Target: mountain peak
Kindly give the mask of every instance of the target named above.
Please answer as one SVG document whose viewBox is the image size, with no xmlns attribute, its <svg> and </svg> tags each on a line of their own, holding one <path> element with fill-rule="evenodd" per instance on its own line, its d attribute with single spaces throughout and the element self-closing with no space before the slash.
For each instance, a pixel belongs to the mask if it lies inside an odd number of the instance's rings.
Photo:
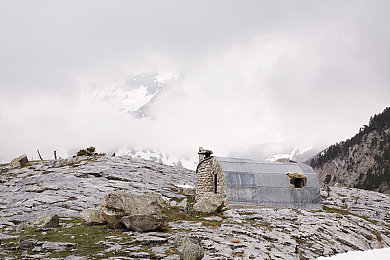
<svg viewBox="0 0 390 260">
<path fill-rule="evenodd" d="M 114 107 L 120 111 L 126 112 L 131 114 L 138 118 L 150 117 L 149 106 L 156 100 L 158 95 L 164 87 L 164 84 L 159 79 L 159 74 L 156 72 L 148 72 L 146 73 L 130 73 L 123 82 L 109 86 L 94 86 L 92 93 L 94 100 L 101 102 L 105 102 Z"/>
</svg>

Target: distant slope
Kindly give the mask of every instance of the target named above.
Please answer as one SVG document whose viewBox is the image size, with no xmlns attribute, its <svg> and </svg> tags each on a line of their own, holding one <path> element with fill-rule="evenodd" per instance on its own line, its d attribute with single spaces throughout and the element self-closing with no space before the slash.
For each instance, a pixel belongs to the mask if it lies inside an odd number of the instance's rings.
<svg viewBox="0 0 390 260">
<path fill-rule="evenodd" d="M 332 145 L 311 159 L 309 163 L 319 174 L 320 181 L 331 184 L 340 183 L 348 186 L 384 192 L 390 192 L 390 107 L 387 107 L 383 112 L 370 118 L 369 125 L 364 125 L 355 136 L 342 142 Z"/>
</svg>

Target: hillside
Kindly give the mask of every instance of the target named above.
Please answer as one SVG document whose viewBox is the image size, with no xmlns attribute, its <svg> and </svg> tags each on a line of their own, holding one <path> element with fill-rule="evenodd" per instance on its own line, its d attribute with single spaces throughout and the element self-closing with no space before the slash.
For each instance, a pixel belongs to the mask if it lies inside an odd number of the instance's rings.
<svg viewBox="0 0 390 260">
<path fill-rule="evenodd" d="M 381 113 L 370 118 L 368 125 L 364 125 L 355 136 L 342 142 L 332 145 L 310 160 L 310 165 L 318 172 L 320 181 L 332 185 L 339 183 L 347 186 L 383 192 L 390 192 L 390 106 Z"/>
<path fill-rule="evenodd" d="M 181 185 L 194 186 L 196 181 L 195 172 L 148 161 L 126 157 L 96 156 L 98 157 L 79 157 L 69 160 L 57 160 L 34 162 L 23 168 L 12 169 L 7 165 L 0 166 L 0 258 L 13 259 L 135 259 L 179 259 L 173 241 L 176 233 L 185 233 L 200 240 L 205 252 L 205 259 L 314 259 L 319 256 L 328 256 L 353 250 L 365 250 L 390 246 L 390 238 L 389 213 L 390 197 L 385 194 L 351 188 L 332 187 L 322 191 L 324 205 L 323 210 L 312 210 L 279 208 L 225 209 L 222 213 L 210 215 L 199 214 L 195 212 L 188 214 L 176 204 L 186 197 Z M 165 229 L 158 232 L 139 233 L 131 231 L 110 229 L 106 226 L 89 226 L 82 223 L 80 213 L 84 208 L 98 208 L 105 192 L 116 191 L 147 192 L 152 191 L 160 194 L 169 206 L 168 225 Z M 41 230 L 19 228 L 21 223 L 30 222 L 37 217 L 56 212 L 60 217 L 60 227 Z M 26 241 L 34 242 L 34 246 L 26 250 Z M 188 201 L 193 200 L 192 196 L 187 196 Z"/>
</svg>

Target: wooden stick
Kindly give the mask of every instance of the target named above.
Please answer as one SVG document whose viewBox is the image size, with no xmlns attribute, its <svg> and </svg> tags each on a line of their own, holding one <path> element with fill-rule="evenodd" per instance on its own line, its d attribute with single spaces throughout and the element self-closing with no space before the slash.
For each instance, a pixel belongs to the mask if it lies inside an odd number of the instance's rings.
<svg viewBox="0 0 390 260">
<path fill-rule="evenodd" d="M 40 160 L 42 160 L 43 162 L 43 160 L 40 153 L 38 149 L 37 150 Z"/>
<path fill-rule="evenodd" d="M 57 158 L 56 151 L 54 151 L 54 157 L 56 161 Z"/>
</svg>

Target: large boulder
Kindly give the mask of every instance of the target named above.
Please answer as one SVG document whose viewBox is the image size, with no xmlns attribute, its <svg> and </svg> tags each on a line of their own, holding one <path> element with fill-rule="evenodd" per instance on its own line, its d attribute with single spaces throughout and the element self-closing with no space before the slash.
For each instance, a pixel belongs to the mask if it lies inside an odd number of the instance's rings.
<svg viewBox="0 0 390 260">
<path fill-rule="evenodd" d="M 194 210 L 199 211 L 204 213 L 208 213 L 217 212 L 221 210 L 224 205 L 224 201 L 221 197 L 214 193 L 210 192 L 207 192 L 201 195 L 201 196 L 193 206 Z"/>
<path fill-rule="evenodd" d="M 53 213 L 52 214 L 45 216 L 39 217 L 32 222 L 31 226 L 37 228 L 51 228 L 59 226 L 59 218 L 57 214 Z"/>
<path fill-rule="evenodd" d="M 154 230 L 160 228 L 164 225 L 164 219 L 162 214 L 162 210 L 165 205 L 164 200 L 158 195 L 154 193 L 141 194 L 120 192 L 112 192 L 105 195 L 101 206 L 102 210 L 102 214 L 105 219 L 111 226 L 118 227 L 124 226 L 131 230 L 142 232 Z"/>
<path fill-rule="evenodd" d="M 150 214 L 148 215 L 131 215 L 122 217 L 121 221 L 126 227 L 128 229 L 139 232 L 151 231 L 162 228 L 165 224 L 165 220 L 163 216 L 160 214 Z"/>
<path fill-rule="evenodd" d="M 10 166 L 13 168 L 24 167 L 28 163 L 28 159 L 26 155 L 22 154 L 24 155 L 22 155 L 17 158 L 15 158 L 11 161 Z"/>
<path fill-rule="evenodd" d="M 97 224 L 106 224 L 107 222 L 104 217 L 103 217 L 100 209 L 86 209 L 81 212 L 81 214 L 82 218 L 86 224 L 92 225 Z"/>
<path fill-rule="evenodd" d="M 181 234 L 177 234 L 175 237 L 175 244 L 179 255 L 181 260 L 199 260 L 203 258 L 204 256 L 204 250 L 200 243 L 198 239 L 187 236 L 189 235 Z"/>
</svg>

